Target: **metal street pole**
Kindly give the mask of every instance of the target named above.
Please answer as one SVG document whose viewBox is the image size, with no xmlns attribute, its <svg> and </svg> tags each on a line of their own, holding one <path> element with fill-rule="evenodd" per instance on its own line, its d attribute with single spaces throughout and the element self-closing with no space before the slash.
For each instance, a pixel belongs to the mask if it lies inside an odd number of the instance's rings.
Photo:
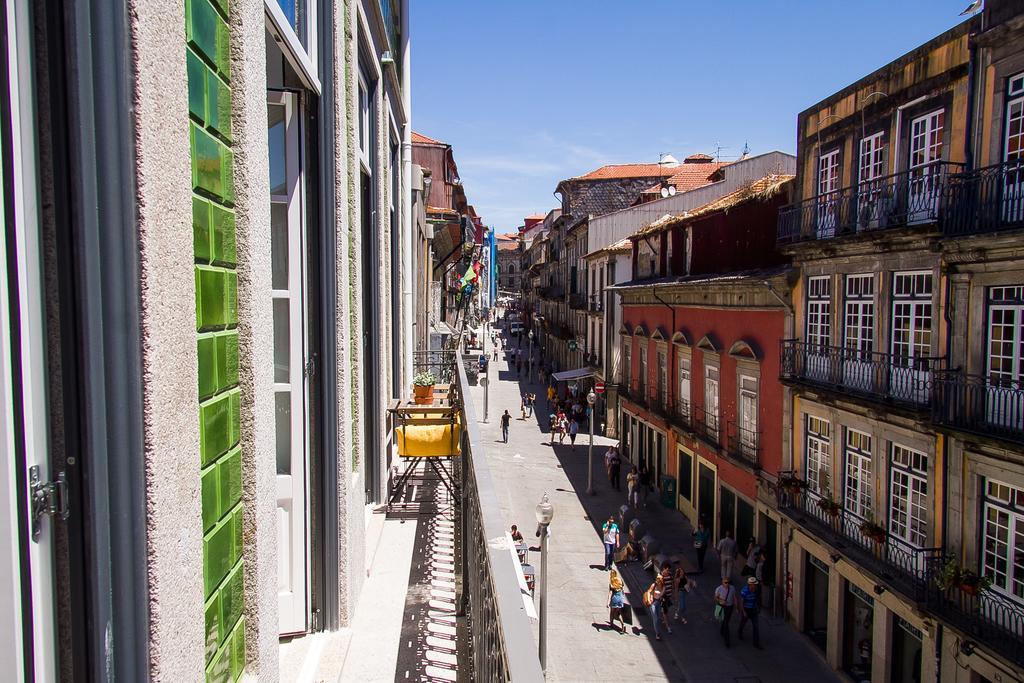
<svg viewBox="0 0 1024 683">
<path fill-rule="evenodd" d="M 489 387 L 490 382 L 488 378 L 490 374 L 490 360 L 487 351 L 487 344 L 488 332 L 486 324 L 483 331 L 482 355 L 485 360 L 485 364 L 489 371 L 483 375 L 482 380 L 484 390 L 483 415 L 482 423 L 488 423 L 488 417 Z"/>
<path fill-rule="evenodd" d="M 548 527 L 553 518 L 554 510 L 545 492 L 541 502 L 535 507 L 535 512 L 538 523 L 537 535 L 541 538 L 541 558 L 539 626 L 539 655 L 542 671 L 546 671 L 546 663 L 547 587 L 547 549 Z"/>
<path fill-rule="evenodd" d="M 595 493 L 593 486 L 593 468 L 592 466 L 593 454 L 594 408 L 597 398 L 595 393 L 592 389 L 587 396 L 587 400 L 589 407 L 589 430 L 590 434 L 589 438 L 588 457 L 588 480 L 587 493 L 591 495 Z"/>
</svg>

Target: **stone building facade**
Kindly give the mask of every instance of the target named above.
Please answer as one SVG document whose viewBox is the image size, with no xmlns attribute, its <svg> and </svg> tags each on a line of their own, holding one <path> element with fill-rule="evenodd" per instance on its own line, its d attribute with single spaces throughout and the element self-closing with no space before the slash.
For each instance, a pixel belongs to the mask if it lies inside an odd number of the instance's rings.
<svg viewBox="0 0 1024 683">
<path fill-rule="evenodd" d="M 5 643 L 0 654 L 14 680 L 279 680 L 279 638 L 336 630 L 349 623 L 366 577 L 368 510 L 387 496 L 390 453 L 385 417 L 387 402 L 407 392 L 412 366 L 415 275 L 427 235 L 413 232 L 407 2 L 384 0 L 341 4 L 302 2 L 299 14 L 288 15 L 277 2 L 215 0 L 37 3 L 20 0 L 5 7 L 7 38 L 17 49 L 6 76 L 21 110 L 4 122 L 22 146 L 4 149 L 4 160 L 21 163 L 9 262 L 23 264 L 21 299 L 3 312 L 5 357 L 27 373 L 17 383 L 5 376 L 5 415 L 23 415 L 10 431 L 36 439 L 31 450 L 3 449 L 4 467 L 20 475 L 2 484 L 5 518 L 32 521 L 13 482 L 39 477 L 41 495 L 52 495 L 55 515 L 43 515 L 28 537 L 13 526 L 0 534 L 0 550 L 25 572 L 2 580 Z M 32 334 L 10 339 L 11 321 Z"/>
</svg>

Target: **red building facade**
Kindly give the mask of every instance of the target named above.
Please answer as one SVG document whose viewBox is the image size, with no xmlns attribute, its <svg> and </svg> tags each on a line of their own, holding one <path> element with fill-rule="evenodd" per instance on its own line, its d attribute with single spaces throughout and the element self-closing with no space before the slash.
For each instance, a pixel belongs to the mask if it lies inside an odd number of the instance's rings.
<svg viewBox="0 0 1024 683">
<path fill-rule="evenodd" d="M 702 517 L 716 541 L 728 528 L 745 548 L 749 538 L 756 537 L 769 552 L 769 577 L 774 577 L 778 553 L 778 517 L 773 498 L 759 487 L 761 471 L 779 472 L 787 446 L 786 390 L 779 381 L 778 344 L 788 336 L 792 320 L 789 298 L 789 267 L 773 247 L 777 212 L 790 195 L 790 178 L 767 178 L 688 215 L 661 221 L 634 234 L 633 280 L 616 287 L 622 297 L 622 374 L 619 378 L 623 450 L 632 462 L 648 466 L 660 504 L 680 510 L 694 524 Z"/>
</svg>

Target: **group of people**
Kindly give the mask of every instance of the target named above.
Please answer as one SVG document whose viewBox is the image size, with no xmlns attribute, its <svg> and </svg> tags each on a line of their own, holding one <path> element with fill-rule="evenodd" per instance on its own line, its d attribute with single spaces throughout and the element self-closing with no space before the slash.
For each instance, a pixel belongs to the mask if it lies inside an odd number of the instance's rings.
<svg viewBox="0 0 1024 683">
<path fill-rule="evenodd" d="M 549 385 L 547 396 L 549 408 L 550 442 L 553 446 L 556 435 L 560 444 L 564 443 L 565 437 L 569 436 L 571 447 L 575 451 L 575 442 L 581 426 L 586 421 L 588 408 L 584 407 L 577 397 L 574 401 L 571 397 L 559 398 L 554 387 Z"/>
</svg>

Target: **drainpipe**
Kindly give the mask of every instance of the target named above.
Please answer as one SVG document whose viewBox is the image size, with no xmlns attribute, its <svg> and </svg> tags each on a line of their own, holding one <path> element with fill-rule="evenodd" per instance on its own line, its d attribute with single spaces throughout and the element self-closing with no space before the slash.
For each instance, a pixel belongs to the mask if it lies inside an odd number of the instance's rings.
<svg viewBox="0 0 1024 683">
<path fill-rule="evenodd" d="M 402 306 L 404 313 L 402 322 L 404 339 L 407 346 L 403 355 L 403 386 L 410 381 L 413 375 L 413 351 L 415 347 L 413 321 L 415 314 L 413 307 L 413 281 L 415 276 L 413 268 L 413 254 L 417 252 L 417 237 L 413 229 L 412 205 L 411 196 L 412 191 L 411 92 L 411 60 L 409 26 L 409 0 L 401 0 L 400 11 L 401 15 L 402 55 L 402 98 L 406 119 L 403 129 L 402 152 L 402 190 L 403 224 L 404 236 L 407 241 L 402 257 L 402 266 L 405 277 L 405 287 L 402 293 Z"/>
<path fill-rule="evenodd" d="M 965 170 L 974 170 L 974 145 L 973 134 L 975 115 L 974 111 L 975 101 L 975 91 L 977 47 L 974 39 L 976 34 L 972 33 L 968 37 L 968 47 L 969 53 L 967 83 L 967 120 L 965 124 L 965 137 L 966 141 L 965 158 Z"/>
</svg>

